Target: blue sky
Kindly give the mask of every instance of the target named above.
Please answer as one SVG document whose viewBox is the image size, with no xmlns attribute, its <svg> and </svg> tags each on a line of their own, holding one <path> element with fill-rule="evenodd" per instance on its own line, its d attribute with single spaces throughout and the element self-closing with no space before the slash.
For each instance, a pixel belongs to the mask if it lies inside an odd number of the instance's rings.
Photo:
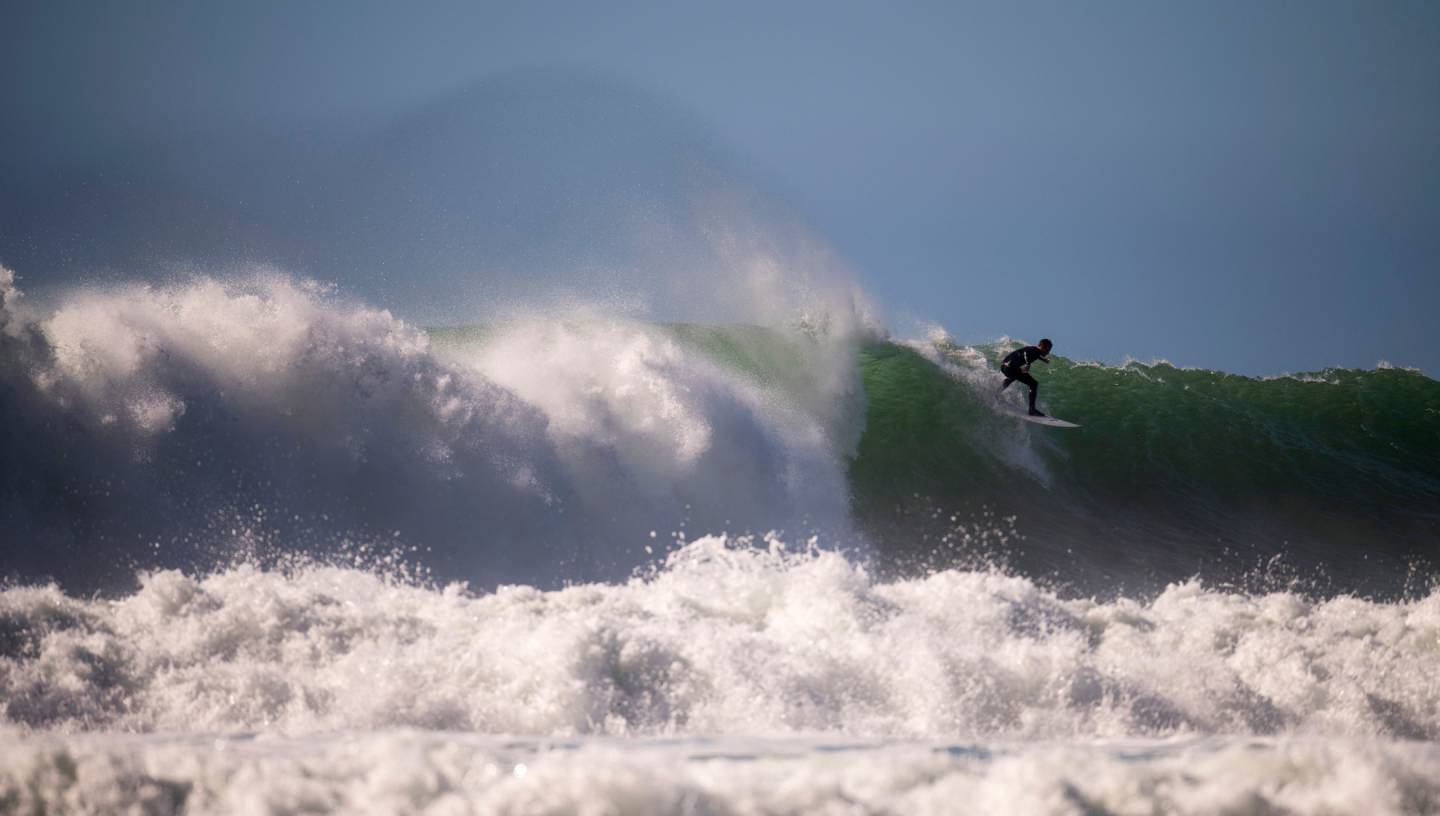
<svg viewBox="0 0 1440 816">
<path fill-rule="evenodd" d="M 801 210 L 850 262 L 897 327 L 914 318 L 938 321 L 963 340 L 1051 335 L 1065 355 L 1115 361 L 1127 355 L 1253 373 L 1390 362 L 1440 372 L 1440 352 L 1429 338 L 1440 281 L 1440 4 L 1263 2 L 625 4 L 5 3 L 0 38 L 0 172 L 41 185 L 53 168 L 183 132 L 250 120 L 286 125 L 407 110 L 493 74 L 552 65 L 619 78 L 691 114 L 771 192 Z"/>
</svg>

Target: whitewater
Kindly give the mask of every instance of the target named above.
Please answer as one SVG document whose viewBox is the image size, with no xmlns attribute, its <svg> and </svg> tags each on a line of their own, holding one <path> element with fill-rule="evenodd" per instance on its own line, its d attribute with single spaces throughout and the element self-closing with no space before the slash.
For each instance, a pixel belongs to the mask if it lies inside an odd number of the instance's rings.
<svg viewBox="0 0 1440 816">
<path fill-rule="evenodd" d="M 1149 602 L 1065 600 L 1023 578 L 992 572 L 947 571 L 883 584 L 837 553 L 710 537 L 679 546 L 650 576 L 547 592 L 517 585 L 478 595 L 462 586 L 419 587 L 353 568 L 313 567 L 283 571 L 239 567 L 198 579 L 173 570 L 145 575 L 137 592 L 114 600 L 79 600 L 52 588 L 10 588 L 0 598 L 6 629 L 4 766 L 0 799 L 19 813 L 43 806 L 103 813 L 122 803 L 189 812 L 955 812 L 959 801 L 975 812 L 1317 811 L 1426 812 L 1440 804 L 1435 735 L 1440 724 L 1440 594 L 1392 605 L 1344 597 L 1316 603 L 1289 593 L 1248 596 L 1179 584 Z"/>
<path fill-rule="evenodd" d="M 1440 596 L 1428 562 L 1440 513 L 1435 381 L 1410 371 L 1330 372 L 1267 381 L 1157 366 L 1059 364 L 1043 395 L 1093 434 L 1058 438 L 997 414 L 982 387 L 1004 343 L 967 348 L 942 337 L 894 343 L 844 297 L 802 298 L 825 306 L 760 327 L 647 324 L 603 309 L 538 310 L 464 329 L 427 331 L 320 285 L 274 272 L 80 289 L 43 308 L 28 308 L 12 273 L 0 272 L 0 506 L 6 586 L 0 593 L 0 809 L 5 812 L 812 813 L 1420 813 L 1440 811 Z M 1169 430 L 1176 415 L 1211 422 L 1203 444 Z M 1007 503 L 1018 489 L 1050 498 L 1027 516 Z"/>
</svg>

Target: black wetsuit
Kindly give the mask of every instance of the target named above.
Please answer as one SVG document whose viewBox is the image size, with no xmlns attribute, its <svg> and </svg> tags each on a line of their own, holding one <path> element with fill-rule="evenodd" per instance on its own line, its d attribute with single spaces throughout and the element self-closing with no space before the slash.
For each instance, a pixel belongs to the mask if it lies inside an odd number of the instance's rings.
<svg viewBox="0 0 1440 816">
<path fill-rule="evenodd" d="M 1037 359 L 1049 363 L 1041 349 L 1035 346 L 1026 346 L 1012 352 L 1005 357 L 1001 365 L 1001 372 L 1006 378 L 1001 387 L 1002 391 L 1015 381 L 1019 381 L 1028 386 L 1030 390 L 1029 397 L 1029 407 L 1032 412 L 1037 412 L 1036 403 L 1039 385 L 1037 381 L 1023 369 Z"/>
</svg>

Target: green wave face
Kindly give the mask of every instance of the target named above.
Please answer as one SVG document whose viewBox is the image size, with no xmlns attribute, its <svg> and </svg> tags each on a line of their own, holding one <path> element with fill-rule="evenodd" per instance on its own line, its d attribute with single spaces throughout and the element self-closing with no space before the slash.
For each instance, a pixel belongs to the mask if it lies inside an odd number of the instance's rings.
<svg viewBox="0 0 1440 816">
<path fill-rule="evenodd" d="M 1084 427 L 1065 431 L 1033 425 L 997 412 L 998 360 L 1014 346 L 913 348 L 880 342 L 861 350 L 861 363 L 868 402 L 864 435 L 850 472 L 860 515 L 890 540 L 915 531 L 917 517 L 965 520 L 987 511 L 1002 520 L 1011 515 L 1024 544 L 1010 549 L 1029 567 L 1082 583 L 1174 578 L 1196 573 L 1234 577 L 1277 555 L 1311 573 L 1316 566 L 1348 586 L 1370 586 L 1408 561 L 1434 553 L 1440 541 L 1440 382 L 1403 370 L 1331 370 L 1290 377 L 1258 379 L 1160 364 L 1110 367 L 1052 358 L 1053 364 L 1032 366 L 1047 411 Z M 935 524 L 920 524 L 928 543 L 946 537 Z M 1010 407 L 1019 408 L 1023 387 L 1011 386 Z"/>
</svg>

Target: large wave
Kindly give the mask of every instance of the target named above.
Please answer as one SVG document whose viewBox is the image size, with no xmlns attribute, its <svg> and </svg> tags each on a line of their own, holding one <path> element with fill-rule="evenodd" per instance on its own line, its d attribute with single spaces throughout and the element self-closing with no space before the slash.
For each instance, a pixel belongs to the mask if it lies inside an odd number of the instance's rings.
<svg viewBox="0 0 1440 816">
<path fill-rule="evenodd" d="M 759 384 L 688 349 L 654 326 L 594 316 L 520 318 L 498 328 L 480 354 L 437 356 L 426 334 L 383 311 L 346 303 L 314 285 L 267 273 L 226 281 L 200 277 L 162 286 L 123 286 L 72 293 L 48 316 L 24 315 L 11 274 L 4 271 L 3 338 L 0 350 L 0 428 L 6 452 L 0 471 L 0 517 L 7 532 L 5 567 L 14 577 L 58 579 L 72 589 L 124 587 L 137 566 L 200 568 L 234 559 L 361 548 L 422 551 L 424 567 L 440 577 L 544 585 L 629 574 L 653 539 L 689 529 L 814 529 L 844 536 L 848 513 L 841 456 L 817 417 L 769 394 Z"/>
<path fill-rule="evenodd" d="M 1358 591 L 1392 598 L 1424 589 L 1440 526 L 1440 384 L 1415 372 L 1333 370 L 1264 380 L 1158 365 L 1097 366 L 1058 359 L 1045 373 L 1042 402 L 1085 427 L 1068 433 L 1034 427 L 1007 416 L 996 397 L 995 361 L 1011 343 L 966 348 L 942 338 L 908 344 L 883 340 L 846 310 L 793 309 L 796 298 L 772 291 L 771 326 L 641 323 L 570 305 L 468 328 L 422 331 L 382 311 L 350 303 L 319 286 L 267 272 L 238 279 L 192 278 L 162 286 L 119 286 L 73 293 L 42 315 L 20 309 L 12 275 L 4 273 L 0 368 L 0 430 L 7 454 L 0 464 L 0 517 L 7 525 L 6 571 L 14 578 L 60 580 L 68 589 L 126 588 L 136 568 L 203 568 L 243 558 L 407 550 L 438 578 L 555 586 L 571 580 L 622 579 L 670 537 L 787 529 L 791 538 L 821 532 L 831 544 L 868 547 L 885 574 L 995 561 L 1084 593 L 1151 592 L 1198 574 L 1213 582 L 1298 580 L 1314 592 Z M 764 289 L 763 264 L 750 283 Z"/>
</svg>

